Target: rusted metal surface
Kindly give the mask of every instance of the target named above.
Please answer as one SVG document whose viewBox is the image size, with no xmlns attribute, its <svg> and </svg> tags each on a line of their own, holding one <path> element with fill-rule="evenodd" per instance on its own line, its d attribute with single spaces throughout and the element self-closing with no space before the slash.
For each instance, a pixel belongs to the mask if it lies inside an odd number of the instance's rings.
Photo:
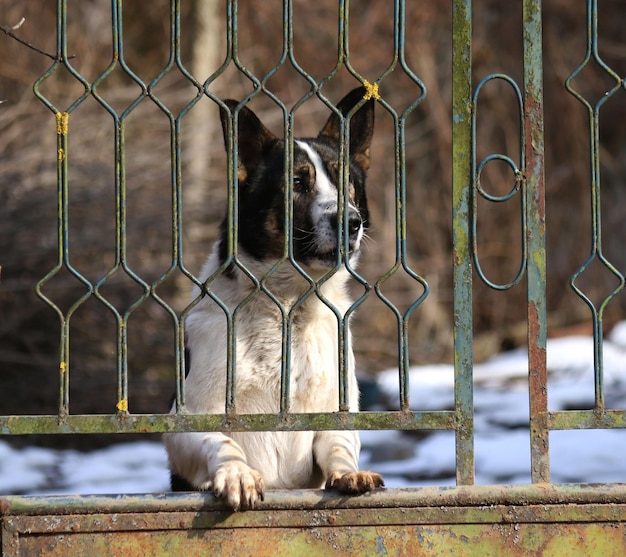
<svg viewBox="0 0 626 557">
<path fill-rule="evenodd" d="M 383 491 L 359 498 L 342 498 L 322 491 L 270 492 L 258 509 L 242 513 L 227 511 L 208 494 L 182 494 L 163 496 L 51 497 L 43 507 L 39 497 L 9 497 L 2 500 L 2 549 L 5 556 L 30 555 L 47 556 L 88 555 L 249 555 L 434 555 L 623 555 L 626 551 L 626 486 L 546 486 L 484 486 Z"/>
<path fill-rule="evenodd" d="M 529 255 L 527 266 L 527 305 L 530 411 L 531 475 L 532 482 L 546 482 L 550 480 L 549 433 L 547 418 L 548 406 L 546 345 L 547 341 L 546 272 L 545 211 L 544 132 L 543 93 L 542 26 L 541 0 L 525 0 L 523 5 L 524 79 L 524 145 L 526 165 L 524 171 L 526 218 L 525 236 Z"/>
<path fill-rule="evenodd" d="M 452 211 L 454 255 L 453 259 L 454 279 L 454 304 L 455 402 L 457 423 L 456 434 L 456 477 L 458 485 L 470 485 L 474 483 L 475 477 L 473 402 L 473 365 L 472 266 L 469 226 L 470 220 L 470 195 L 472 184 L 472 162 L 471 157 L 472 133 L 472 106 L 471 101 L 472 69 L 472 0 L 455 0 L 453 7 L 452 63 L 453 67 L 452 108 L 453 112 L 452 125 L 453 140 L 452 151 L 453 202 Z"/>
<path fill-rule="evenodd" d="M 626 502 L 626 484 L 552 484 L 432 487 L 409 489 L 384 489 L 356 497 L 342 497 L 324 490 L 268 490 L 264 501 L 258 503 L 258 510 L 321 509 L 350 509 L 411 507 L 462 507 L 550 505 L 588 505 L 599 503 L 620 505 Z M 209 492 L 180 492 L 176 493 L 135 495 L 6 496 L 0 497 L 0 516 L 90 514 L 101 512 L 120 514 L 128 513 L 218 510 L 225 510 Z"/>
<path fill-rule="evenodd" d="M 255 555 L 260 557 L 341 555 L 341 557 L 371 555 L 479 555 L 484 556 L 567 555 L 571 557 L 596 555 L 622 557 L 626 548 L 623 542 L 626 532 L 624 524 L 603 523 L 555 524 L 546 527 L 540 524 L 517 521 L 514 516 L 511 523 L 489 523 L 458 525 L 437 524 L 431 525 L 414 525 L 418 518 L 407 512 L 403 518 L 411 522 L 388 526 L 353 524 L 342 526 L 331 524 L 320 525 L 306 521 L 282 527 L 265 525 L 247 528 L 243 531 L 235 528 L 201 529 L 202 517 L 189 517 L 186 522 L 198 524 L 190 529 L 183 522 L 177 530 L 164 528 L 162 524 L 139 519 L 143 528 L 135 530 L 94 533 L 80 532 L 82 525 L 75 522 L 76 531 L 60 536 L 32 535 L 20 538 L 5 554 L 10 555 L 52 557 L 72 555 L 140 555 L 169 556 L 174 555 L 197 556 L 216 555 L 232 557 Z"/>
<path fill-rule="evenodd" d="M 402 430 L 433 429 L 450 430 L 455 428 L 455 413 L 451 411 L 387 411 L 383 412 L 365 412 L 313 413 L 301 414 L 295 413 L 273 414 L 180 414 L 152 415 L 131 414 L 105 415 L 85 415 L 67 416 L 61 419 L 57 416 L 0 416 L 0 434 L 13 435 L 25 434 L 80 433 L 154 433 L 180 431 L 263 431 L 280 430 L 289 431 L 351 429 L 393 429 Z"/>
<path fill-rule="evenodd" d="M 548 422 L 551 430 L 597 429 L 615 428 L 626 429 L 626 410 L 569 410 L 567 411 L 550 412 L 548 415 Z"/>
</svg>

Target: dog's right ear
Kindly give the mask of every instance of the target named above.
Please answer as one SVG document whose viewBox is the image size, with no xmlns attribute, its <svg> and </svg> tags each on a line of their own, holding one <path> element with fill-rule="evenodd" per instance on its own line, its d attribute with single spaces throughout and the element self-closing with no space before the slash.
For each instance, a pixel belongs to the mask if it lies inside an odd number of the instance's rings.
<svg viewBox="0 0 626 557">
<path fill-rule="evenodd" d="M 261 122 L 255 114 L 246 107 L 241 107 L 238 113 L 238 167 L 237 172 L 239 184 L 243 184 L 259 165 L 268 151 L 275 145 L 278 140 Z M 240 102 L 230 99 L 223 102 L 228 108 L 228 110 L 220 106 L 220 115 L 226 151 L 229 149 L 229 132 L 232 127 L 230 123 L 234 121 L 233 112 Z"/>
<path fill-rule="evenodd" d="M 370 164 L 370 146 L 373 134 L 374 122 L 375 101 L 370 99 L 353 115 L 350 121 L 350 154 L 366 173 Z M 366 98 L 367 89 L 362 86 L 349 92 L 337 105 L 337 110 L 345 117 L 362 99 Z M 340 134 L 341 119 L 339 115 L 333 112 L 320 132 L 318 137 L 327 139 L 336 144 L 341 141 Z"/>
</svg>

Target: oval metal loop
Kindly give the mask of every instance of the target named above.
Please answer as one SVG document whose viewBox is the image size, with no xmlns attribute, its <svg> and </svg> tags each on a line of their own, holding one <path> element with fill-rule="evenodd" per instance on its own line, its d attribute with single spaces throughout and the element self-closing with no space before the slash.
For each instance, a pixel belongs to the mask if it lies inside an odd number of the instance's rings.
<svg viewBox="0 0 626 557">
<path fill-rule="evenodd" d="M 527 241 L 524 233 L 526 222 L 526 200 L 523 194 L 523 187 L 525 171 L 525 129 L 523 97 L 519 87 L 513 78 L 506 74 L 500 73 L 488 75 L 480 81 L 475 90 L 472 99 L 472 178 L 473 182 L 471 192 L 472 212 L 471 216 L 472 246 L 472 257 L 477 274 L 483 283 L 495 290 L 508 290 L 520 282 L 525 273 L 527 262 Z M 477 230 L 478 220 L 478 196 L 493 203 L 501 203 L 511 200 L 517 193 L 521 193 L 521 223 L 522 229 L 521 240 L 522 244 L 521 248 L 522 256 L 518 270 L 514 278 L 509 282 L 500 284 L 489 279 L 486 275 L 481 265 L 478 250 Z M 519 165 L 508 155 L 499 153 L 492 153 L 478 162 L 476 151 L 477 109 L 480 92 L 486 84 L 495 80 L 502 80 L 511 86 L 515 94 L 518 109 L 520 134 L 518 159 Z M 481 176 L 484 169 L 489 163 L 495 160 L 505 162 L 514 172 L 514 184 L 510 191 L 503 195 L 494 195 L 487 192 L 481 185 Z"/>
</svg>

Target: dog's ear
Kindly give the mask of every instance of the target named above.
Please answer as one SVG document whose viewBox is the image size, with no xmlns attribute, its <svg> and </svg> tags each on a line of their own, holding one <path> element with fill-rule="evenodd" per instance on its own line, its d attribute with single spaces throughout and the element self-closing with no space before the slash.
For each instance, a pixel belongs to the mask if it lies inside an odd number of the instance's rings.
<svg viewBox="0 0 626 557">
<path fill-rule="evenodd" d="M 350 154 L 353 159 L 364 171 L 368 170 L 370 163 L 370 147 L 374 125 L 374 111 L 375 101 L 371 98 L 350 118 Z M 340 116 L 333 112 L 320 132 L 317 138 L 330 140 L 336 144 L 340 143 Z M 338 103 L 337 108 L 344 117 L 366 96 L 366 89 L 362 86 L 351 91 Z"/>
<path fill-rule="evenodd" d="M 268 150 L 272 148 L 278 140 L 261 122 L 255 114 L 245 106 L 238 111 L 238 181 L 243 184 L 254 170 L 258 167 Z M 232 121 L 232 114 L 234 110 L 240 103 L 229 98 L 223 102 L 228 108 L 228 110 L 220 106 L 220 114 L 225 146 L 227 152 L 229 147 L 229 121 Z"/>
</svg>

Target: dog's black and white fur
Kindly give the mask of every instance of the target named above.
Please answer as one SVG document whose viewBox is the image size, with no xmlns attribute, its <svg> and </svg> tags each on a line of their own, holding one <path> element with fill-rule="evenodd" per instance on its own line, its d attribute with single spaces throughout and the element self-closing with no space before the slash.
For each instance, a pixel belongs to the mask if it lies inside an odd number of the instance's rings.
<svg viewBox="0 0 626 557">
<path fill-rule="evenodd" d="M 361 494 L 384 484 L 380 474 L 358 470 L 359 440 L 357 431 L 292 432 L 172 433 L 164 436 L 172 474 L 172 488 L 210 490 L 234 510 L 250 508 L 263 496 L 264 488 L 332 488 L 344 493 Z M 237 259 L 258 278 L 262 278 L 283 254 L 285 242 L 284 143 L 267 130 L 252 111 L 243 106 L 238 112 L 238 137 L 239 225 Z M 295 260 L 314 280 L 322 277 L 337 265 L 338 237 L 338 154 L 341 116 L 333 112 L 317 137 L 296 140 L 294 145 L 293 188 L 293 252 Z M 331 412 L 338 411 L 338 324 L 336 315 L 314 293 L 294 310 L 291 341 L 290 410 L 294 412 Z M 275 413 L 279 411 L 282 316 L 279 306 L 262 291 L 237 310 L 236 365 L 236 412 L 241 413 Z M 207 295 L 193 309 L 186 321 L 187 346 L 191 364 L 186 380 L 187 410 L 192 413 L 224 413 L 228 331 L 224 311 Z M 350 119 L 348 236 L 350 265 L 356 265 L 369 217 L 364 186 L 374 122 L 374 100 L 368 100 Z M 311 286 L 287 260 L 264 283 L 287 313 Z M 233 262 L 209 284 L 210 291 L 232 310 L 255 288 L 251 279 Z M 346 291 L 348 272 L 343 265 L 320 286 L 322 296 L 344 315 L 352 303 Z M 218 242 L 203 269 L 200 280 L 206 280 L 228 260 L 227 223 L 225 219 Z M 348 380 L 351 412 L 358 410 L 358 394 L 352 349 L 348 344 Z M 336 107 L 344 117 L 364 98 L 365 88 L 354 89 Z M 231 113 L 222 109 L 222 123 L 226 144 Z M 232 112 L 239 103 L 230 100 L 224 102 Z M 197 287 L 193 294 L 194 299 L 202 294 Z"/>
</svg>

